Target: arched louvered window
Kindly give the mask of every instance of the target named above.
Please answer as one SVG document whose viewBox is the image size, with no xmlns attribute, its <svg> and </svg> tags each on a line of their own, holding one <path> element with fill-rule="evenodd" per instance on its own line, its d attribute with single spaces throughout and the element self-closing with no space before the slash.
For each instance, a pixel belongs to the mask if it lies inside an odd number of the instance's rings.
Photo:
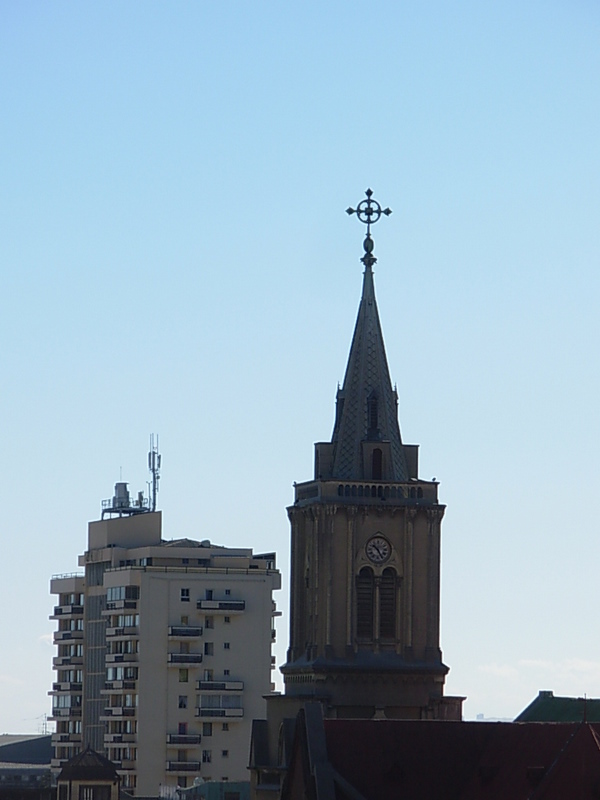
<svg viewBox="0 0 600 800">
<path fill-rule="evenodd" d="M 379 427 L 378 414 L 378 400 L 376 394 L 371 394 L 368 399 L 368 425 L 369 431 L 373 432 L 377 431 Z"/>
<path fill-rule="evenodd" d="M 382 450 L 379 448 L 375 448 L 372 453 L 372 479 L 377 480 L 382 480 L 382 462 L 383 464 Z"/>
<path fill-rule="evenodd" d="M 368 639 L 372 640 L 374 632 L 374 575 L 372 570 L 368 567 L 363 567 L 356 578 L 357 616 L 356 614 L 357 634 L 358 638 Z"/>
<path fill-rule="evenodd" d="M 394 569 L 387 567 L 382 574 L 379 589 L 379 632 L 380 638 L 392 639 L 396 637 L 396 573 Z"/>
</svg>

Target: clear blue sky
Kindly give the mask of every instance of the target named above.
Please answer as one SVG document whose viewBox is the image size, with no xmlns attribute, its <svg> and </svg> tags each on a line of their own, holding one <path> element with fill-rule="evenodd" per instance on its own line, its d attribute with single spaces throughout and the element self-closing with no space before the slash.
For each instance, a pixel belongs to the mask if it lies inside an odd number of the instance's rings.
<svg viewBox="0 0 600 800">
<path fill-rule="evenodd" d="M 35 731 L 50 706 L 52 605 L 47 586 L 51 574 L 73 571 L 86 544 L 86 529 L 122 472 L 134 491 L 145 487 L 148 433 L 159 432 L 164 463 L 160 500 L 167 537 L 209 538 L 221 544 L 277 551 L 285 583 L 277 602 L 287 610 L 289 535 L 285 506 L 292 501 L 292 482 L 311 478 L 313 443 L 331 434 L 336 383 L 342 379 L 361 287 L 361 227 L 343 211 L 360 200 L 368 185 L 395 213 L 376 227 L 376 287 L 392 376 L 399 386 L 402 437 L 421 446 L 421 476 L 439 478 L 447 512 L 443 527 L 442 644 L 450 670 L 447 692 L 467 695 L 466 716 L 513 717 L 542 689 L 600 697 L 600 640 L 594 611 L 600 544 L 597 510 L 599 419 L 600 6 L 591 0 L 404 2 L 105 2 L 4 2 L 0 7 L 1 260 L 3 557 L 0 561 L 0 732 Z M 280 664 L 288 641 L 285 615 L 277 641 Z"/>
</svg>

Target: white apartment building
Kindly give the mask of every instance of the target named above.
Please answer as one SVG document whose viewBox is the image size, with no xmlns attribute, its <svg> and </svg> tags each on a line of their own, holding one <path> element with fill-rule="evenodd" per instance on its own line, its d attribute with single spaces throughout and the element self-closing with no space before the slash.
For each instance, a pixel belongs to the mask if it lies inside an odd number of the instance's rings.
<svg viewBox="0 0 600 800">
<path fill-rule="evenodd" d="M 55 768 L 89 744 L 117 764 L 125 789 L 136 796 L 157 796 L 177 787 L 191 786 L 195 778 L 219 781 L 246 781 L 252 719 L 265 717 L 265 695 L 273 690 L 271 679 L 275 607 L 273 591 L 281 587 L 274 554 L 254 555 L 251 549 L 226 547 L 185 539 L 165 541 L 161 538 L 161 512 L 148 512 L 90 522 L 88 549 L 78 560 L 85 574 L 56 576 L 51 579 L 51 592 L 59 597 L 52 618 L 59 622 L 54 638 L 58 651 L 53 663 L 57 674 L 51 693 L 53 701 Z"/>
</svg>

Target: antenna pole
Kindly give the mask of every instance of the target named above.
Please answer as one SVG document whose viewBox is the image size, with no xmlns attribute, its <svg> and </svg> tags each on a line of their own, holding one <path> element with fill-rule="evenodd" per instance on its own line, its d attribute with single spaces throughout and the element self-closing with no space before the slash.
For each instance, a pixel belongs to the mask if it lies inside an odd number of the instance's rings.
<svg viewBox="0 0 600 800">
<path fill-rule="evenodd" d="M 148 466 L 152 476 L 152 480 L 150 494 L 150 509 L 153 513 L 156 509 L 157 499 L 157 495 L 159 488 L 161 457 L 158 450 L 159 444 L 159 439 L 157 435 L 151 434 L 150 439 L 150 449 L 148 455 Z"/>
</svg>

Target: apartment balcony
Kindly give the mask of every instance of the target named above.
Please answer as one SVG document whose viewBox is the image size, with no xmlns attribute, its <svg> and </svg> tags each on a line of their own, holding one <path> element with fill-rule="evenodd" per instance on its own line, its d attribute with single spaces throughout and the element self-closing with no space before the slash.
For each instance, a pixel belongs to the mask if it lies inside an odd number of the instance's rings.
<svg viewBox="0 0 600 800">
<path fill-rule="evenodd" d="M 82 682 L 75 682 L 71 683 L 67 682 L 56 682 L 52 684 L 52 691 L 48 693 L 51 695 L 55 695 L 58 693 L 82 693 Z"/>
<path fill-rule="evenodd" d="M 106 654 L 105 659 L 105 663 L 121 663 L 138 662 L 138 653 L 122 653 L 120 654 Z"/>
<path fill-rule="evenodd" d="M 84 634 L 83 630 L 66 630 L 64 631 L 55 631 L 54 636 L 54 642 L 56 643 L 71 640 L 76 640 L 80 641 L 84 639 Z"/>
<path fill-rule="evenodd" d="M 168 663 L 171 665 L 193 665 L 202 663 L 203 658 L 202 654 L 176 653 L 168 653 Z"/>
<path fill-rule="evenodd" d="M 100 715 L 100 720 L 104 722 L 117 719 L 121 719 L 127 717 L 135 717 L 137 713 L 137 708 L 133 707 L 107 707 Z"/>
<path fill-rule="evenodd" d="M 243 717 L 243 708 L 203 708 L 195 708 L 195 716 L 200 717 L 215 717 L 238 718 Z"/>
<path fill-rule="evenodd" d="M 197 690 L 206 691 L 243 691 L 244 687 L 243 681 L 227 681 L 223 682 L 219 681 L 197 681 L 196 686 Z"/>
<path fill-rule="evenodd" d="M 182 773 L 199 772 L 201 768 L 201 761 L 167 761 L 166 766 L 166 771 L 169 772 Z"/>
<path fill-rule="evenodd" d="M 135 638 L 139 637 L 139 628 L 136 626 L 132 626 L 128 627 L 106 627 L 105 632 L 106 637 L 120 637 Z"/>
<path fill-rule="evenodd" d="M 82 740 L 82 733 L 53 733 L 51 740 L 53 746 L 60 744 L 67 744 L 80 745 Z"/>
<path fill-rule="evenodd" d="M 53 614 L 48 618 L 53 619 L 58 619 L 65 618 L 71 616 L 83 616 L 84 610 L 82 605 L 66 605 L 60 606 L 54 606 Z"/>
<path fill-rule="evenodd" d="M 200 626 L 196 627 L 188 626 L 169 626 L 168 631 L 168 636 L 172 638 L 196 638 L 203 635 L 203 628 Z"/>
<path fill-rule="evenodd" d="M 105 694 L 115 690 L 135 690 L 136 686 L 136 680 L 117 680 L 105 682 L 105 686 L 103 690 L 101 690 L 101 694 Z"/>
<path fill-rule="evenodd" d="M 136 762 L 132 760 L 122 760 L 120 761 L 112 761 L 116 768 L 119 772 L 124 771 L 131 771 L 137 769 Z"/>
<path fill-rule="evenodd" d="M 58 656 L 53 658 L 52 663 L 54 668 L 66 666 L 78 666 L 83 665 L 83 656 Z"/>
<path fill-rule="evenodd" d="M 56 720 L 68 718 L 74 718 L 79 719 L 82 715 L 82 707 L 76 707 L 62 708 L 56 707 L 52 709 L 52 716 L 49 718 L 52 720 Z"/>
<path fill-rule="evenodd" d="M 102 612 L 102 615 L 105 616 L 109 613 L 116 610 L 125 609 L 137 609 L 137 600 L 131 599 L 121 599 L 123 600 L 108 601 L 106 605 L 106 610 Z"/>
<path fill-rule="evenodd" d="M 199 745 L 201 742 L 201 734 L 167 734 L 167 744 L 173 746 L 182 745 L 186 746 L 195 745 Z"/>
<path fill-rule="evenodd" d="M 115 743 L 117 744 L 122 743 L 135 743 L 137 740 L 137 734 L 133 733 L 115 733 L 111 734 L 104 734 L 104 741 L 105 745 Z"/>
<path fill-rule="evenodd" d="M 245 601 L 241 600 L 230 600 L 226 601 L 222 600 L 197 600 L 197 610 L 208 611 L 213 613 L 234 614 L 239 614 L 245 611 Z"/>
</svg>

